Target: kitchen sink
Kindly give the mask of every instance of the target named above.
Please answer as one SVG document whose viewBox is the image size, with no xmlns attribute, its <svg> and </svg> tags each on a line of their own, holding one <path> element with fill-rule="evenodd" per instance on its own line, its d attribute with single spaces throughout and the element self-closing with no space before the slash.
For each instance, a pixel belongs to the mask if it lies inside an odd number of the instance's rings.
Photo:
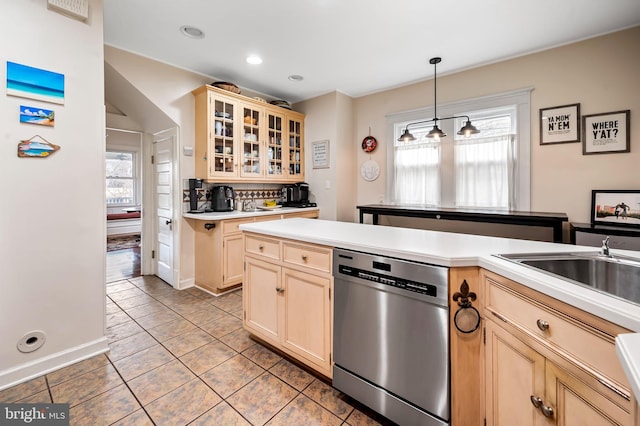
<svg viewBox="0 0 640 426">
<path fill-rule="evenodd" d="M 640 259 L 614 255 L 609 256 L 603 255 L 598 252 L 576 253 L 549 253 L 496 255 L 499 257 L 570 281 L 623 299 L 640 305 Z"/>
</svg>

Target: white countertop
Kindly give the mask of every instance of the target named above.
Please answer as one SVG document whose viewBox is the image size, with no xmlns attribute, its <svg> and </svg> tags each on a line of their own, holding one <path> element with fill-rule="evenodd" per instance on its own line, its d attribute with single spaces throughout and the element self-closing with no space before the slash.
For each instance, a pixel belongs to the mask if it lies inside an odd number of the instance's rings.
<svg viewBox="0 0 640 426">
<path fill-rule="evenodd" d="M 616 351 L 634 393 L 636 400 L 640 400 L 640 333 L 633 333 L 631 334 L 621 334 L 616 337 Z"/>
<path fill-rule="evenodd" d="M 299 212 L 312 211 L 319 211 L 318 207 L 295 208 L 293 207 L 281 207 L 283 208 L 278 208 L 266 210 L 246 211 L 237 211 L 237 210 L 225 212 L 194 213 L 183 213 L 183 218 L 211 221 L 215 221 L 233 219 L 261 216 L 275 215 Z"/>
<path fill-rule="evenodd" d="M 640 306 L 592 289 L 578 285 L 494 256 L 500 254 L 549 252 L 596 252 L 599 248 L 554 243 L 491 237 L 414 229 L 312 219 L 293 218 L 286 221 L 268 221 L 241 225 L 240 229 L 267 235 L 371 253 L 451 267 L 480 266 L 569 304 L 633 331 L 640 332 Z M 618 349 L 628 351 L 630 356 L 620 358 L 626 371 L 636 372 L 628 377 L 636 394 L 636 398 L 640 399 L 640 334 L 630 334 L 637 340 Z M 640 252 L 611 250 L 613 254 L 617 253 L 640 258 Z M 617 347 L 620 341 L 627 342 L 626 338 L 616 339 Z"/>
</svg>

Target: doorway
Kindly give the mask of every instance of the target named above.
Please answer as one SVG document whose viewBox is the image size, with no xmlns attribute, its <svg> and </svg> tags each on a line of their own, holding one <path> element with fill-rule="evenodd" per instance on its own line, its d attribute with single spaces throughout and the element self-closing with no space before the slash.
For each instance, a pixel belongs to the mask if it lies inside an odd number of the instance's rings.
<svg viewBox="0 0 640 426">
<path fill-rule="evenodd" d="M 106 191 L 106 258 L 106 282 L 108 283 L 134 277 L 141 275 L 141 247 L 143 242 L 142 221 L 141 213 L 143 196 L 142 167 L 142 147 L 143 135 L 139 132 L 110 128 L 106 128 L 106 163 L 105 167 Z"/>
</svg>

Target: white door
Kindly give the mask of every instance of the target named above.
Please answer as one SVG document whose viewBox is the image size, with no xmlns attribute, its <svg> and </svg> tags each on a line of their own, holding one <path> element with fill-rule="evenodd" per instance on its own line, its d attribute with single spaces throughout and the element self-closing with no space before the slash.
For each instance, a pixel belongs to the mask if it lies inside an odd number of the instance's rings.
<svg viewBox="0 0 640 426">
<path fill-rule="evenodd" d="M 155 176 L 156 238 L 157 244 L 154 258 L 156 275 L 169 284 L 175 287 L 174 268 L 174 227 L 173 222 L 174 218 L 173 207 L 174 185 L 174 165 L 173 154 L 175 143 L 175 135 L 165 133 L 154 136 L 153 162 L 154 178 Z"/>
</svg>

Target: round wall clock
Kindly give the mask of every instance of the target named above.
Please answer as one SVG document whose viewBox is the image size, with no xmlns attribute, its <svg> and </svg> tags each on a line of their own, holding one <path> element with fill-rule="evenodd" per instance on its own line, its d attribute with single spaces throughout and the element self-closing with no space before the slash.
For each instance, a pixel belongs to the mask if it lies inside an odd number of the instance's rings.
<svg viewBox="0 0 640 426">
<path fill-rule="evenodd" d="M 376 180 L 379 176 L 380 170 L 379 166 L 377 162 L 373 160 L 366 160 L 362 165 L 360 170 L 362 178 L 367 181 L 372 181 Z"/>
<path fill-rule="evenodd" d="M 362 148 L 364 152 L 370 153 L 370 152 L 374 151 L 377 146 L 377 142 L 375 138 L 372 136 L 368 136 L 363 139 L 362 144 Z"/>
</svg>

